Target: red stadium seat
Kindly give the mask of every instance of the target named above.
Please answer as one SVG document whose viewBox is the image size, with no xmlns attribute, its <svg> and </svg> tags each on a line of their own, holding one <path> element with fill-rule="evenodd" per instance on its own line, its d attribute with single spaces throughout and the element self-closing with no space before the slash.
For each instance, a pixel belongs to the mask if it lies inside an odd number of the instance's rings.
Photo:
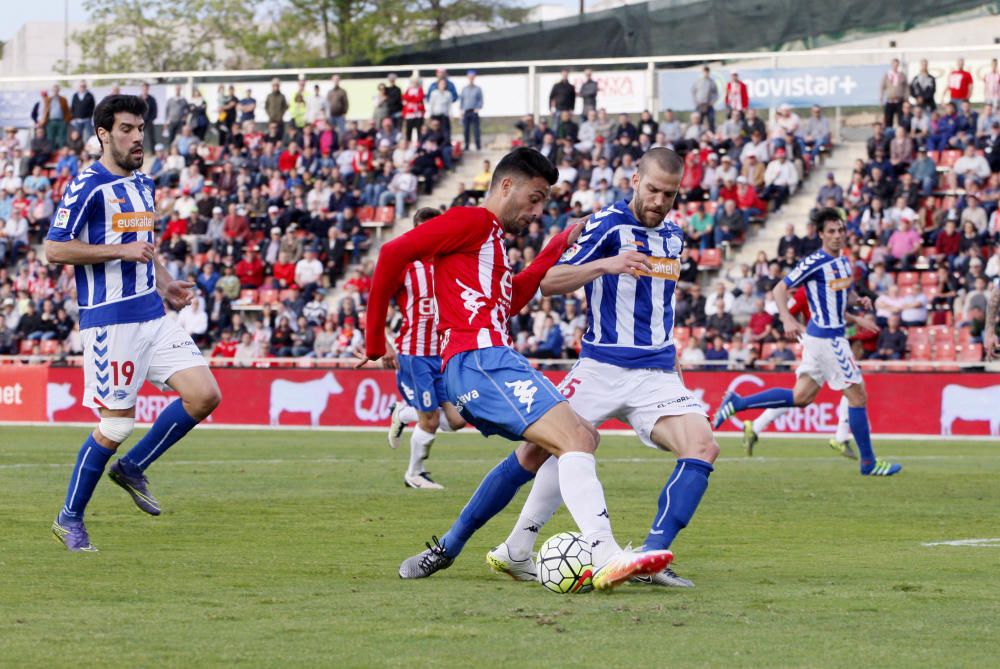
<svg viewBox="0 0 1000 669">
<path fill-rule="evenodd" d="M 921 285 L 925 287 L 928 286 L 937 286 L 937 277 L 936 272 L 928 271 L 921 273 Z M 929 253 L 933 253 L 933 249 L 932 251 Z M 927 252 L 924 253 L 927 255 Z"/>
<path fill-rule="evenodd" d="M 701 340 L 705 336 L 707 329 L 706 327 L 695 327 L 691 329 L 691 339 L 695 340 L 696 342 Z"/>
<path fill-rule="evenodd" d="M 32 354 L 36 342 L 32 340 L 25 339 L 20 342 L 19 353 L 21 355 L 28 355 Z"/>
<path fill-rule="evenodd" d="M 463 152 L 463 147 L 461 141 L 454 141 L 452 149 L 452 156 L 453 160 L 458 160 L 462 158 Z"/>
<path fill-rule="evenodd" d="M 928 151 L 928 155 L 936 165 L 940 165 L 941 153 L 940 151 L 934 150 L 932 151 Z"/>
<path fill-rule="evenodd" d="M 904 271 L 897 274 L 896 281 L 901 289 L 908 286 L 915 285 L 918 281 L 918 272 Z"/>
<path fill-rule="evenodd" d="M 769 360 L 771 355 L 776 348 L 776 344 L 772 342 L 767 343 L 763 343 L 761 347 L 760 360 L 765 361 Z"/>
<path fill-rule="evenodd" d="M 789 349 L 793 352 L 797 360 L 801 360 L 803 352 L 803 345 L 797 342 L 789 345 Z"/>
<path fill-rule="evenodd" d="M 298 292 L 291 289 L 284 289 L 279 292 L 278 300 L 282 302 L 292 299 L 294 294 Z"/>
<path fill-rule="evenodd" d="M 971 326 L 962 326 L 958 331 L 958 344 L 963 347 L 967 346 L 971 343 L 971 339 L 972 335 Z"/>
<path fill-rule="evenodd" d="M 939 293 L 939 288 L 936 285 L 932 286 L 923 286 L 923 293 L 926 297 L 929 302 L 933 300 Z"/>
<path fill-rule="evenodd" d="M 936 341 L 934 345 L 934 360 L 947 361 L 952 361 L 956 359 L 956 348 L 953 342 L 947 341 Z"/>
<path fill-rule="evenodd" d="M 914 360 L 931 360 L 931 348 L 929 344 L 916 343 L 911 346 L 911 351 L 910 358 Z"/>
<path fill-rule="evenodd" d="M 921 288 L 918 284 L 914 283 L 909 285 L 899 287 L 899 291 L 900 295 L 907 296 L 912 296 L 917 294 L 921 292 Z"/>
<path fill-rule="evenodd" d="M 706 249 L 701 252 L 698 262 L 698 270 L 714 270 L 720 268 L 722 264 L 722 255 L 720 249 Z"/>
<path fill-rule="evenodd" d="M 686 327 L 676 327 L 673 331 L 673 336 L 675 343 L 679 345 L 685 343 L 689 340 L 690 336 L 690 329 Z"/>
<path fill-rule="evenodd" d="M 978 343 L 976 344 L 967 344 L 962 346 L 957 359 L 962 362 L 980 362 L 983 358 L 983 345 Z"/>
<path fill-rule="evenodd" d="M 240 301 L 244 303 L 251 304 L 258 304 L 258 291 L 255 289 L 242 289 L 240 292 Z"/>
<path fill-rule="evenodd" d="M 273 304 L 279 301 L 279 292 L 275 289 L 262 289 L 259 293 L 260 304 Z"/>
<path fill-rule="evenodd" d="M 700 253 L 699 249 L 695 248 L 691 248 L 689 252 L 690 257 L 693 262 L 697 263 L 700 257 Z"/>
<path fill-rule="evenodd" d="M 928 331 L 926 327 L 912 327 L 907 330 L 907 341 L 911 348 L 919 344 L 926 345 L 930 344 L 930 339 Z"/>
<path fill-rule="evenodd" d="M 948 149 L 941 152 L 940 162 L 937 163 L 939 167 L 951 168 L 959 158 L 961 158 L 963 152 L 958 149 Z"/>
<path fill-rule="evenodd" d="M 363 206 L 357 210 L 357 218 L 362 222 L 367 222 L 375 220 L 375 208 L 371 206 Z"/>
<path fill-rule="evenodd" d="M 40 353 L 44 355 L 55 355 L 59 353 L 60 343 L 58 340 L 53 339 L 42 341 L 40 347 Z"/>
<path fill-rule="evenodd" d="M 376 209 L 375 216 L 375 221 L 388 225 L 392 225 L 395 221 L 395 206 L 381 206 Z"/>
<path fill-rule="evenodd" d="M 953 343 L 954 339 L 954 332 L 952 328 L 946 325 L 937 325 L 928 327 L 928 332 L 932 340 L 935 344 L 947 341 Z"/>
</svg>

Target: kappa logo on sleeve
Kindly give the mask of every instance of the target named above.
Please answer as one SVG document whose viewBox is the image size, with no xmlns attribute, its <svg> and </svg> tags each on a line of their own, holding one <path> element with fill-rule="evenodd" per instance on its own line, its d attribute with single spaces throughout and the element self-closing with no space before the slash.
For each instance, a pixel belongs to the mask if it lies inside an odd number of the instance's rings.
<svg viewBox="0 0 1000 669">
<path fill-rule="evenodd" d="M 59 208 L 54 218 L 53 226 L 57 228 L 65 229 L 69 222 L 71 213 L 69 209 L 65 208 Z"/>
</svg>

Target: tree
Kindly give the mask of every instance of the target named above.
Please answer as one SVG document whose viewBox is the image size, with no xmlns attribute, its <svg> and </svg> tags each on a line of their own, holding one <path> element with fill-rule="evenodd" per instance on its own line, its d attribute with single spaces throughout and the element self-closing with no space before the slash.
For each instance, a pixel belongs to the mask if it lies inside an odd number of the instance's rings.
<svg viewBox="0 0 1000 669">
<path fill-rule="evenodd" d="M 197 70 L 219 67 L 221 63 L 220 53 L 222 46 L 249 61 L 247 45 L 253 43 L 255 11 L 262 0 L 243 0 L 242 4 L 222 0 L 162 0 L 152 3 L 141 0 L 86 0 L 85 5 L 92 27 L 74 34 L 73 38 L 81 47 L 82 58 L 75 68 L 76 72 L 95 71 L 104 72 Z"/>
</svg>

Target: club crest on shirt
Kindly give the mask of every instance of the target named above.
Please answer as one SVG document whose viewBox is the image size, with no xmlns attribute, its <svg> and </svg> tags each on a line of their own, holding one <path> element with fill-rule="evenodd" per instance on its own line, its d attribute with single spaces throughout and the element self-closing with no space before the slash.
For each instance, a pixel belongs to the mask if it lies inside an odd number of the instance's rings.
<svg viewBox="0 0 1000 669">
<path fill-rule="evenodd" d="M 666 247 L 668 255 L 672 257 L 677 257 L 680 253 L 682 245 L 682 241 L 679 237 L 671 236 L 666 239 Z"/>
</svg>

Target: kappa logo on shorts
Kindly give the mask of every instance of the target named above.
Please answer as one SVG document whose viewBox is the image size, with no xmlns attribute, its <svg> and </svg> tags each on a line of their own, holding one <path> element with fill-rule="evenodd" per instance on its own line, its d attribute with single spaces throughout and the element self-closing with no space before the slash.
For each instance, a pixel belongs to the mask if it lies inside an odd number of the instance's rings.
<svg viewBox="0 0 1000 669">
<path fill-rule="evenodd" d="M 413 400 L 415 396 L 414 390 L 406 384 L 400 381 L 400 386 L 402 387 L 403 391 L 406 396 L 408 400 Z"/>
<path fill-rule="evenodd" d="M 121 390 L 117 390 L 113 392 L 113 399 L 120 401 L 126 399 L 128 395 L 127 391 Z"/>
<path fill-rule="evenodd" d="M 530 413 L 534 398 L 538 388 L 534 385 L 534 381 L 530 380 L 505 382 L 505 386 L 511 389 L 513 393 L 520 403 L 526 406 L 527 413 Z"/>
</svg>

